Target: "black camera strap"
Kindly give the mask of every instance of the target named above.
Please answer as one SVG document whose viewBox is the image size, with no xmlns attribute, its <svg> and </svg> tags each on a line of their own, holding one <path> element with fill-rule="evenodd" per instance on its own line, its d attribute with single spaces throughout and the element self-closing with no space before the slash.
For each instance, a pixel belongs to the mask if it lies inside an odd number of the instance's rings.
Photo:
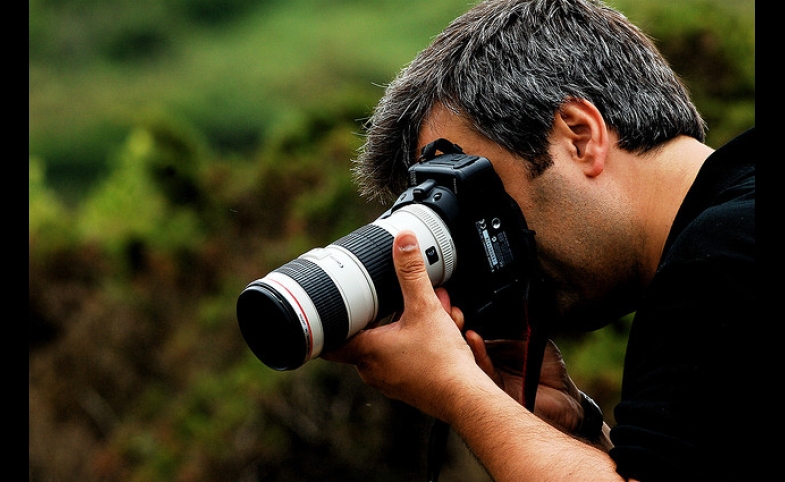
<svg viewBox="0 0 785 482">
<path fill-rule="evenodd" d="M 430 433 L 427 454 L 427 482 L 438 482 L 439 475 L 446 455 L 447 442 L 450 428 L 448 424 L 438 419 L 435 419 Z"/>
<path fill-rule="evenodd" d="M 448 140 L 444 138 L 439 138 L 423 147 L 420 154 L 417 159 L 417 162 L 433 159 L 438 151 L 444 154 L 462 154 L 463 152 L 462 148 L 457 144 L 452 143 Z"/>
</svg>

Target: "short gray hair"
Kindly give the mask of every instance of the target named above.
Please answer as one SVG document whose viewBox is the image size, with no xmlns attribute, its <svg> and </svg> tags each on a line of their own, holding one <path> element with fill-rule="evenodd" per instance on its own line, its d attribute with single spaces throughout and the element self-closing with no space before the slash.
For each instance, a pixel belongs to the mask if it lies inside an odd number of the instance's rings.
<svg viewBox="0 0 785 482">
<path fill-rule="evenodd" d="M 366 139 L 355 162 L 354 173 L 362 194 L 381 201 L 388 201 L 406 188 L 406 171 L 416 157 L 417 138 L 422 122 L 435 104 L 440 104 L 465 117 L 476 132 L 526 160 L 533 177 L 541 174 L 552 162 L 548 153 L 548 137 L 555 115 L 562 103 L 571 98 L 587 99 L 598 108 L 607 123 L 619 136 L 619 148 L 642 153 L 678 135 L 687 135 L 704 142 L 706 126 L 682 83 L 648 37 L 622 14 L 597 0 L 485 0 L 456 19 L 390 83 L 366 125 Z M 450 139 L 459 145 L 461 139 Z"/>
</svg>

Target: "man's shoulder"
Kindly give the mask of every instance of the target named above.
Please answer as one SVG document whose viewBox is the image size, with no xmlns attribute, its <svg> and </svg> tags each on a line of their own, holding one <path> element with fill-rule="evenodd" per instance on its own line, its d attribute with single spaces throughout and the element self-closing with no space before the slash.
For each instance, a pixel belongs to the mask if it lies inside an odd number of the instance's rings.
<svg viewBox="0 0 785 482">
<path fill-rule="evenodd" d="M 750 129 L 721 148 L 709 157 L 687 196 L 674 223 L 674 227 L 663 257 L 663 265 L 678 261 L 722 259 L 728 257 L 752 259 L 755 245 L 755 160 L 751 146 L 754 142 L 754 129 Z"/>
<path fill-rule="evenodd" d="M 754 195 L 752 198 L 741 196 L 730 201 L 714 205 L 705 209 L 680 231 L 661 260 L 661 270 L 671 265 L 698 262 L 717 264 L 731 261 L 754 264 L 755 242 L 755 212 Z"/>
</svg>

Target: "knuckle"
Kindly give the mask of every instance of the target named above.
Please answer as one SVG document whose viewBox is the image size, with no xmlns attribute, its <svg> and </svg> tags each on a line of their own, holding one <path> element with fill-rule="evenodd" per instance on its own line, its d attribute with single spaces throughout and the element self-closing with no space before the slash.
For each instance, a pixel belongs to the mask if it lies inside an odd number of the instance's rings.
<svg viewBox="0 0 785 482">
<path fill-rule="evenodd" d="M 398 270 L 401 278 L 407 280 L 416 280 L 427 276 L 425 265 L 422 259 L 418 257 L 410 257 L 407 259 L 399 261 Z"/>
</svg>

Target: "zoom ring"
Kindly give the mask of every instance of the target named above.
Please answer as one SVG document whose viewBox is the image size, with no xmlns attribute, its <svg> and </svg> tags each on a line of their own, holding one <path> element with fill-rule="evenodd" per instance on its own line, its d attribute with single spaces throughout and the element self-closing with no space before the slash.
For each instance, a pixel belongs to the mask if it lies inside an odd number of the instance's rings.
<svg viewBox="0 0 785 482">
<path fill-rule="evenodd" d="M 344 248 L 351 252 L 361 263 L 369 274 L 374 285 L 378 301 L 377 320 L 383 318 L 402 306 L 402 296 L 392 260 L 392 246 L 394 238 L 388 231 L 374 224 L 368 224 L 337 240 L 332 244 Z"/>
<path fill-rule="evenodd" d="M 300 285 L 310 298 L 319 316 L 324 332 L 324 349 L 328 350 L 337 347 L 346 340 L 349 327 L 349 322 L 347 310 L 340 292 L 328 274 L 317 264 L 307 259 L 298 258 L 274 270 L 291 278 Z"/>
</svg>

